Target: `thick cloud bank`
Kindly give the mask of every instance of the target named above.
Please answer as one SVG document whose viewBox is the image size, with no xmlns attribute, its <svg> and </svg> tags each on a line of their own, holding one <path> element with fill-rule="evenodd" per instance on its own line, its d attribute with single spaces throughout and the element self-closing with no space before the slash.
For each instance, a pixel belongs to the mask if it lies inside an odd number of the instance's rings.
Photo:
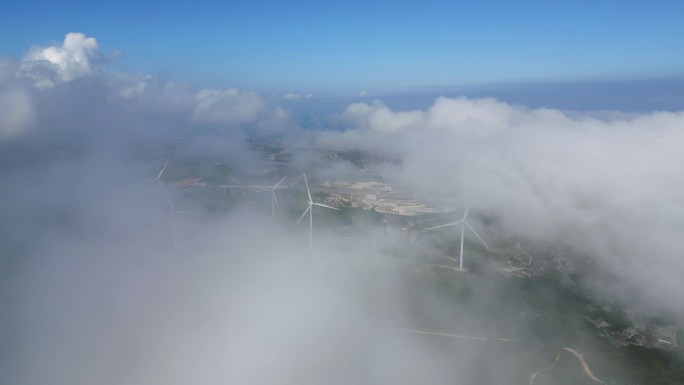
<svg viewBox="0 0 684 385">
<path fill-rule="evenodd" d="M 680 300 L 675 293 L 684 292 L 684 242 L 681 237 L 684 232 L 684 181 L 681 169 L 684 159 L 681 146 L 684 141 L 684 112 L 658 112 L 634 115 L 618 113 L 575 113 L 571 115 L 552 109 L 529 109 L 489 99 L 439 98 L 427 110 L 393 111 L 381 102 L 352 104 L 339 116 L 351 128 L 343 132 L 324 132 L 318 138 L 319 145 L 336 148 L 352 148 L 384 153 L 400 159 L 400 164 L 387 165 L 382 174 L 385 178 L 451 207 L 471 207 L 478 212 L 498 216 L 510 232 L 539 240 L 566 242 L 593 257 L 603 267 L 619 277 L 621 285 L 612 289 L 630 288 L 629 299 L 660 305 L 681 312 Z"/>
</svg>

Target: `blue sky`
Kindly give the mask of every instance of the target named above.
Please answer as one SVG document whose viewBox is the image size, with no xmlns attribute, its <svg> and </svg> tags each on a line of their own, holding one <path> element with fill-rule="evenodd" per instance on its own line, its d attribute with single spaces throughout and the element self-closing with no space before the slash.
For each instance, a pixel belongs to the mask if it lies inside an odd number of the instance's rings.
<svg viewBox="0 0 684 385">
<path fill-rule="evenodd" d="M 360 1 L 238 2 L 203 1 L 190 4 L 164 1 L 70 2 L 12 1 L 0 13 L 0 53 L 20 56 L 29 46 L 59 43 L 67 32 L 82 32 L 97 39 L 103 51 L 120 50 L 124 55 L 115 66 L 147 72 L 167 73 L 176 78 L 202 84 L 243 87 L 263 90 L 324 93 L 344 90 L 386 92 L 421 87 L 519 82 L 630 79 L 682 76 L 684 67 L 684 1 L 568 1 L 563 4 L 553 1 L 432 1 L 410 2 L 385 1 L 365 2 Z"/>
</svg>

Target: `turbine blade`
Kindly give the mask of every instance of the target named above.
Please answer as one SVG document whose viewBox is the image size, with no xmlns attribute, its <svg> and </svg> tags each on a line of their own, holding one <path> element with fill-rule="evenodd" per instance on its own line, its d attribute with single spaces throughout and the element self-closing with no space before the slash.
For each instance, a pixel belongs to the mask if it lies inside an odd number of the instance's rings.
<svg viewBox="0 0 684 385">
<path fill-rule="evenodd" d="M 310 203 L 313 202 L 312 197 L 310 193 L 310 192 L 307 179 L 305 173 L 303 173 L 304 178 L 307 190 L 308 198 Z"/>
<path fill-rule="evenodd" d="M 476 236 L 485 246 L 489 251 L 489 247 L 486 243 L 479 235 L 471 225 L 470 225 L 466 222 L 464 222 L 465 224 Z"/>
<path fill-rule="evenodd" d="M 327 205 L 319 203 L 312 203 L 312 205 L 319 206 L 319 207 L 323 207 L 337 210 L 342 210 L 338 208 L 337 208 Z"/>
<path fill-rule="evenodd" d="M 452 226 L 464 222 L 461 220 L 458 221 L 449 223 L 433 227 L 428 228 L 427 230 L 429 230 L 446 227 Z"/>
<path fill-rule="evenodd" d="M 159 173 L 156 179 L 156 180 L 160 180 L 161 177 L 170 160 L 168 159 L 167 159 L 163 167 Z"/>
<path fill-rule="evenodd" d="M 273 190 L 277 189 L 280 185 L 287 177 L 288 176 L 284 176 L 272 189 Z"/>
<path fill-rule="evenodd" d="M 296 223 L 300 223 L 301 221 L 307 213 L 310 210 L 312 205 L 310 204 L 301 216 Z"/>
<path fill-rule="evenodd" d="M 274 191 L 272 191 L 272 197 L 275 204 L 275 207 L 278 208 L 279 208 L 279 207 L 276 195 Z"/>
<path fill-rule="evenodd" d="M 470 208 L 466 208 L 462 221 L 466 221 L 469 209 Z"/>
</svg>

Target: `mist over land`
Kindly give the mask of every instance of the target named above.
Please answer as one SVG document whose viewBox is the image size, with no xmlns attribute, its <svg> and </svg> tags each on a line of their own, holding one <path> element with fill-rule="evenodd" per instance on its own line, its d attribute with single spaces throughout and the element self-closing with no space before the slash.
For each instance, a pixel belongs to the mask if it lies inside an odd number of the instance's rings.
<svg viewBox="0 0 684 385">
<path fill-rule="evenodd" d="M 24 56 L 0 58 L 0 251 L 0 358 L 2 384 L 237 383 L 428 383 L 432 384 L 591 383 L 670 383 L 683 377 L 681 348 L 662 348 L 650 333 L 641 346 L 616 347 L 614 343 L 636 318 L 644 321 L 644 333 L 682 325 L 684 282 L 684 181 L 681 177 L 684 112 L 681 105 L 629 110 L 547 107 L 497 99 L 491 95 L 438 97 L 415 108 L 364 96 L 304 124 L 295 103 L 314 103 L 315 96 L 268 97 L 247 89 L 201 88 L 156 76 L 112 70 L 94 38 L 72 32 L 61 45 L 29 48 Z M 404 201 L 417 200 L 435 209 L 413 217 L 382 212 L 366 190 L 356 199 L 329 189 L 359 181 L 383 183 Z M 459 219 L 467 207 L 470 223 L 490 246 L 486 249 L 474 238 L 466 238 L 466 272 L 457 272 L 458 228 L 431 231 L 426 228 Z M 314 211 L 314 248 L 308 249 L 308 222 L 295 223 L 307 205 L 303 172 L 309 177 L 315 201 L 337 205 L 341 212 Z M 232 185 L 274 185 L 284 176 L 289 177 L 278 194 L 279 210 L 272 216 L 269 192 L 231 190 Z M 162 179 L 172 207 L 153 181 L 168 160 Z M 582 352 L 592 370 L 590 376 L 571 351 Z M 173 210 L 202 214 L 184 217 Z"/>
</svg>

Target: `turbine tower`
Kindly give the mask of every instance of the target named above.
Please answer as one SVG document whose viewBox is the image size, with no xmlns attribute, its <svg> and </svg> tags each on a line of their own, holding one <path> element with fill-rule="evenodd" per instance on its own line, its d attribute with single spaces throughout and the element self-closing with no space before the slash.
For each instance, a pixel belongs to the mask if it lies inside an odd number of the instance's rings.
<svg viewBox="0 0 684 385">
<path fill-rule="evenodd" d="M 479 240 L 483 243 L 485 247 L 489 250 L 489 248 L 485 241 L 484 241 L 470 224 L 466 221 L 468 213 L 469 208 L 467 207 L 461 220 L 434 227 L 428 228 L 428 230 L 440 228 L 453 226 L 461 223 L 461 229 L 460 252 L 460 259 L 459 270 L 463 270 L 463 259 L 465 227 L 467 226 Z"/>
<path fill-rule="evenodd" d="M 309 213 L 310 231 L 310 237 L 309 248 L 312 249 L 313 247 L 313 215 L 312 210 L 313 212 L 313 206 L 316 206 L 328 208 L 336 210 L 341 210 L 334 207 L 319 203 L 313 202 L 306 177 L 307 176 L 303 173 L 304 178 L 307 190 L 308 198 L 308 206 L 302 215 L 297 222 L 299 224 L 306 214 Z"/>
</svg>

